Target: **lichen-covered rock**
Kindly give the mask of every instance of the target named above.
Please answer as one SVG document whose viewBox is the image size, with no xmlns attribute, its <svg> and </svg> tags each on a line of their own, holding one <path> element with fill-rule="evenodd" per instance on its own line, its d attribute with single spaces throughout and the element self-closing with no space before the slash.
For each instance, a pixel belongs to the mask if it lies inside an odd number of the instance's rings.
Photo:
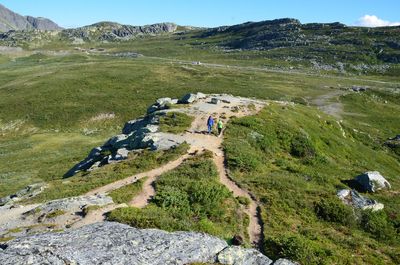
<svg viewBox="0 0 400 265">
<path fill-rule="evenodd" d="M 255 249 L 243 249 L 239 247 L 229 247 L 225 241 L 203 233 L 187 232 L 176 232 L 170 233 L 155 229 L 139 229 L 117 223 L 105 222 L 85 226 L 76 230 L 71 230 L 61 233 L 48 233 L 18 238 L 0 246 L 0 264 L 4 265 L 25 264 L 78 264 L 82 265 L 111 264 L 156 265 L 175 265 L 197 263 L 214 263 L 218 261 L 223 264 L 246 265 L 268 265 L 273 262 Z"/>
<path fill-rule="evenodd" d="M 377 171 L 371 171 L 365 173 L 358 176 L 357 176 L 355 180 L 367 191 L 372 192 L 376 192 L 377 190 L 384 189 L 390 189 L 391 187 L 390 183 Z"/>
<path fill-rule="evenodd" d="M 100 223 L 86 226 L 77 230 L 73 230 L 63 233 L 44 234 L 21 238 L 11 241 L 0 254 L 0 264 L 82 264 L 135 264 L 139 265 L 154 264 L 164 265 L 169 264 L 186 264 L 196 262 L 214 262 L 217 254 L 227 246 L 226 242 L 217 238 L 204 234 L 188 232 L 180 232 L 170 233 L 154 229 L 142 230 L 118 223 Z"/>
<path fill-rule="evenodd" d="M 51 201 L 43 204 L 37 207 L 30 211 L 30 212 L 35 213 L 50 213 L 57 210 L 61 210 L 71 212 L 76 212 L 82 210 L 83 207 L 87 206 L 96 205 L 101 206 L 113 203 L 113 201 L 111 197 L 104 195 L 97 195 L 93 196 L 83 196 L 67 198 L 56 200 Z M 27 212 L 27 215 L 29 215 L 29 212 Z"/>
<path fill-rule="evenodd" d="M 282 259 L 279 259 L 272 264 L 274 265 L 300 265 L 299 263 L 295 262 L 285 259 L 281 258 Z"/>
<path fill-rule="evenodd" d="M 272 260 L 262 254 L 258 251 L 254 249 L 247 249 L 241 248 L 237 246 L 234 246 L 227 248 L 222 251 L 218 255 L 218 262 L 223 264 L 236 265 L 252 265 L 263 264 L 267 265 L 272 264 Z"/>
<path fill-rule="evenodd" d="M 376 211 L 381 210 L 385 207 L 382 203 L 378 203 L 377 201 L 367 198 L 366 198 L 358 193 L 357 191 L 353 190 L 347 190 L 346 189 L 338 191 L 337 195 L 344 203 L 353 207 L 356 208 L 364 210 L 371 209 L 369 210 Z"/>
</svg>

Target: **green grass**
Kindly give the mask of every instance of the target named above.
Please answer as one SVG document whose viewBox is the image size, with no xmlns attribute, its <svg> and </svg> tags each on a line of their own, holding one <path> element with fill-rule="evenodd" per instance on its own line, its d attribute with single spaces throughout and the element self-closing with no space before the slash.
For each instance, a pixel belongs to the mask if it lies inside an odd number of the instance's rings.
<svg viewBox="0 0 400 265">
<path fill-rule="evenodd" d="M 189 129 L 194 118 L 193 117 L 183 113 L 177 112 L 169 112 L 164 115 L 160 117 L 160 131 L 164 132 L 177 134 L 182 133 L 183 133 L 188 129 Z"/>
<path fill-rule="evenodd" d="M 55 210 L 47 214 L 46 213 L 46 218 L 50 219 L 51 218 L 55 218 L 59 216 L 64 215 L 66 212 L 62 210 L 56 209 L 58 210 Z"/>
<path fill-rule="evenodd" d="M 187 161 L 176 169 L 162 175 L 155 183 L 156 195 L 149 205 L 143 209 L 133 208 L 121 208 L 113 211 L 108 215 L 108 220 L 121 222 L 140 228 L 157 228 L 169 231 L 196 231 L 205 232 L 229 240 L 235 235 L 239 235 L 244 238 L 248 238 L 246 230 L 248 222 L 247 217 L 240 208 L 239 204 L 226 187 L 219 183 L 217 170 L 212 160 L 205 155 L 201 155 Z"/>
<path fill-rule="evenodd" d="M 389 191 L 365 195 L 385 204 L 385 210 L 380 214 L 371 216 L 365 213 L 365 222 L 355 218 L 349 208 L 336 199 L 337 189 L 347 188 L 343 181 L 352 179 L 360 173 L 371 170 L 378 170 L 388 179 L 395 192 L 400 188 L 400 159 L 377 142 L 369 140 L 369 144 L 361 141 L 353 130 L 352 120 L 343 120 L 345 135 L 335 120 L 311 107 L 301 105 L 287 106 L 272 104 L 255 116 L 232 120 L 227 127 L 224 145 L 227 156 L 228 165 L 235 180 L 256 195 L 261 204 L 265 240 L 264 251 L 270 258 L 288 257 L 306 264 L 395 264 L 399 262 L 398 254 L 400 250 L 399 240 L 400 202 L 399 197 Z M 372 123 L 383 109 L 373 108 L 367 111 L 365 118 Z M 385 130 L 400 130 L 400 125 L 389 120 L 383 121 Z M 383 115 L 392 115 L 389 110 L 394 106 L 388 105 Z M 377 137 L 383 134 L 375 134 L 370 137 Z"/>
<path fill-rule="evenodd" d="M 107 138 L 120 132 L 124 123 L 145 113 L 148 106 L 160 97 L 178 98 L 189 92 L 201 91 L 207 93 L 230 93 L 241 96 L 248 96 L 269 99 L 290 100 L 299 96 L 312 98 L 330 91 L 324 87 L 338 87 L 338 79 L 341 86 L 350 86 L 356 82 L 352 80 L 298 75 L 290 75 L 232 68 L 220 68 L 196 67 L 192 70 L 183 67 L 182 64 L 148 58 L 134 59 L 121 59 L 102 56 L 73 55 L 61 57 L 41 55 L 20 58 L 13 62 L 0 63 L 0 151 L 0 156 L 4 158 L 5 163 L 0 163 L 0 196 L 11 194 L 31 183 L 59 179 L 70 167 L 84 158 L 90 149 L 103 143 Z M 116 118 L 101 120 L 93 119 L 103 113 L 114 113 Z M 357 81 L 358 84 L 376 87 L 376 84 L 366 81 Z M 382 84 L 381 89 L 393 86 L 390 84 Z M 181 121 L 189 122 L 184 117 Z"/>
<path fill-rule="evenodd" d="M 147 178 L 143 178 L 134 183 L 125 186 L 120 188 L 113 191 L 108 194 L 113 200 L 113 202 L 118 204 L 125 203 L 129 203 L 133 198 L 136 195 L 141 191 L 143 184 Z"/>
</svg>

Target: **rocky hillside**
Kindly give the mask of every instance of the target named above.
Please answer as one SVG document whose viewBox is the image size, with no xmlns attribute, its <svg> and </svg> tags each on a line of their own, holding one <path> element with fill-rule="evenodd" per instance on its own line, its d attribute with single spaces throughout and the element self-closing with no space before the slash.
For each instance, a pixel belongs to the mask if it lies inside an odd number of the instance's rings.
<svg viewBox="0 0 400 265">
<path fill-rule="evenodd" d="M 350 27 L 340 23 L 318 23 L 302 24 L 299 20 L 295 19 L 286 18 L 268 21 L 252 22 L 231 26 L 218 27 L 202 32 L 196 36 L 207 42 L 214 43 L 222 47 L 233 49 L 258 50 L 276 50 L 272 52 L 278 57 L 282 58 L 282 56 L 291 57 L 300 57 L 311 59 L 318 59 L 323 57 L 338 61 L 347 61 L 351 60 L 354 62 L 361 61 L 371 63 L 383 62 L 388 63 L 400 63 L 400 27 L 368 28 L 354 27 Z"/>
<path fill-rule="evenodd" d="M 58 30 L 63 29 L 52 21 L 48 19 L 39 17 L 37 18 L 30 16 L 23 16 L 16 13 L 8 9 L 0 4 L 0 32 L 6 32 L 12 30 L 30 30 L 34 29 L 43 30 Z"/>
<path fill-rule="evenodd" d="M 70 29 L 64 30 L 60 35 L 68 39 L 81 39 L 85 41 L 104 41 L 125 40 L 133 38 L 140 35 L 155 35 L 163 33 L 168 33 L 173 32 L 177 30 L 177 25 L 173 23 L 160 23 L 151 25 L 141 26 L 122 25 L 117 23 L 111 22 L 101 22 L 95 24 L 74 29 Z"/>
</svg>

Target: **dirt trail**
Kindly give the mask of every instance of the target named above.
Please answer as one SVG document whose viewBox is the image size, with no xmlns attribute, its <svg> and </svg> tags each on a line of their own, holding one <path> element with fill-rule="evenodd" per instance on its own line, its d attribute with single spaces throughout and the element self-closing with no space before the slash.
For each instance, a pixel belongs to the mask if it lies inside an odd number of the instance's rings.
<svg viewBox="0 0 400 265">
<path fill-rule="evenodd" d="M 247 191 L 241 188 L 233 181 L 229 178 L 227 170 L 225 166 L 225 157 L 220 155 L 214 155 L 214 161 L 217 167 L 220 179 L 220 182 L 226 186 L 233 193 L 235 197 L 245 197 L 249 199 L 250 203 L 246 209 L 245 208 L 245 212 L 249 217 L 249 225 L 247 229 L 252 245 L 256 247 L 260 246 L 260 241 L 262 237 L 262 233 L 261 220 L 259 220 L 258 211 L 258 206 L 257 202 L 253 199 Z"/>
<path fill-rule="evenodd" d="M 257 113 L 267 103 L 259 101 L 234 97 L 230 96 L 226 96 L 219 104 L 210 104 L 207 99 L 201 100 L 191 105 L 190 109 L 178 109 L 174 111 L 184 111 L 195 118 L 187 132 L 179 135 L 166 133 L 159 133 L 159 136 L 177 142 L 187 142 L 191 147 L 188 153 L 175 160 L 168 163 L 162 167 L 145 172 L 123 179 L 88 192 L 87 195 L 105 194 L 117 189 L 135 182 L 144 177 L 148 177 L 144 184 L 141 192 L 130 201 L 129 205 L 140 208 L 144 208 L 155 194 L 154 183 L 160 175 L 176 168 L 194 153 L 200 152 L 208 150 L 214 153 L 214 161 L 218 170 L 220 182 L 233 192 L 233 196 L 240 196 L 248 198 L 250 202 L 249 206 L 244 210 L 249 217 L 249 223 L 248 232 L 251 242 L 255 247 L 259 246 L 262 235 L 261 219 L 259 219 L 258 206 L 257 202 L 253 199 L 249 192 L 241 188 L 233 181 L 229 178 L 227 170 L 224 163 L 225 157 L 222 148 L 222 136 L 209 135 L 205 132 L 206 122 L 210 114 L 216 119 L 222 119 L 225 125 L 231 116 L 241 117 Z M 104 213 L 120 207 L 126 207 L 126 205 L 114 205 L 114 204 L 94 211 L 90 213 L 82 220 L 76 223 L 73 227 L 77 227 L 96 222 L 100 222 L 104 220 Z"/>
<path fill-rule="evenodd" d="M 105 214 L 109 212 L 118 208 L 127 207 L 127 205 L 125 204 L 118 204 L 120 205 L 115 204 L 111 204 L 89 212 L 85 217 L 74 223 L 69 227 L 74 228 L 78 228 L 87 225 L 105 221 Z"/>
</svg>

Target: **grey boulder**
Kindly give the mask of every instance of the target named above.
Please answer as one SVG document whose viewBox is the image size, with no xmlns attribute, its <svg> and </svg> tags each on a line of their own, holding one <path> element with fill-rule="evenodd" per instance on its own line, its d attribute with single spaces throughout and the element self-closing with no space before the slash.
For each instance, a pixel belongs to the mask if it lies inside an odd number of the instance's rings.
<svg viewBox="0 0 400 265">
<path fill-rule="evenodd" d="M 178 103 L 178 101 L 177 99 L 173 99 L 166 97 L 164 98 L 160 98 L 156 100 L 156 103 L 151 106 L 147 109 L 147 113 L 149 114 L 154 112 L 156 111 L 168 109 L 170 108 L 170 106 Z"/>
<path fill-rule="evenodd" d="M 194 93 L 186 94 L 179 102 L 182 104 L 190 104 L 200 99 L 203 99 L 207 97 L 208 96 L 204 94 L 199 92 L 200 93 L 192 94 Z"/>
<path fill-rule="evenodd" d="M 338 198 L 342 200 L 342 202 L 355 208 L 366 210 L 371 209 L 369 210 L 376 211 L 381 210 L 385 207 L 382 203 L 378 203 L 377 201 L 367 198 L 366 198 L 358 193 L 357 191 L 344 189 L 345 190 L 339 190 L 337 194 Z"/>
<path fill-rule="evenodd" d="M 390 189 L 391 187 L 390 183 L 377 171 L 371 171 L 365 173 L 358 176 L 357 176 L 355 180 L 367 191 L 372 192 L 376 192 L 377 190 L 384 189 Z"/>
<path fill-rule="evenodd" d="M 221 251 L 218 255 L 218 262 L 223 264 L 242 265 L 250 265 L 263 264 L 267 265 L 272 264 L 272 260 L 262 254 L 258 251 L 254 249 L 247 249 L 241 248 L 237 246 L 232 246 Z"/>
<path fill-rule="evenodd" d="M 299 263 L 295 262 L 285 259 L 281 258 L 282 259 L 279 259 L 272 264 L 274 265 L 300 265 Z"/>
<path fill-rule="evenodd" d="M 197 262 L 202 263 L 214 263 L 219 259 L 225 264 L 247 265 L 271 264 L 271 260 L 264 256 L 256 250 L 235 248 L 228 248 L 227 243 L 220 239 L 202 233 L 186 232 L 177 232 L 171 233 L 154 229 L 138 229 L 118 223 L 105 222 L 86 226 L 76 230 L 71 230 L 61 233 L 49 233 L 19 238 L 2 245 L 0 253 L 0 264 L 78 264 L 82 265 L 91 264 L 116 264 L 149 265 L 188 264 Z"/>
</svg>

